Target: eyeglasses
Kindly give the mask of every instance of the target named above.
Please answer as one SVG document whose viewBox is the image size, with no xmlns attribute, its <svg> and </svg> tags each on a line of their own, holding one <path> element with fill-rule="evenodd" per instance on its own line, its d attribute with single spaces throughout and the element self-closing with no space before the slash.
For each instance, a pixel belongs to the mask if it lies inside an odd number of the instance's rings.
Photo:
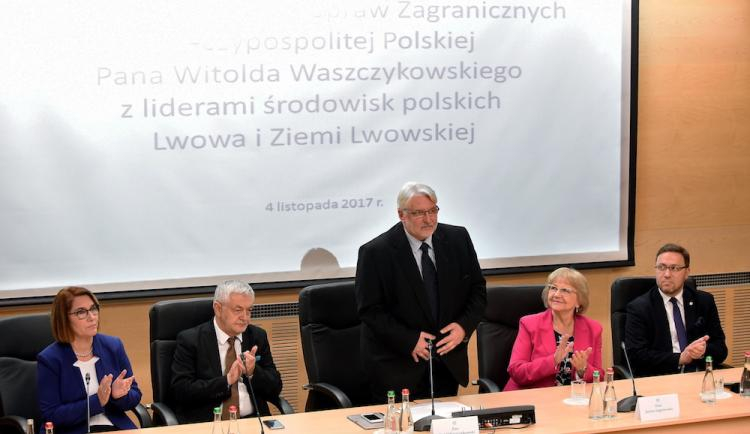
<svg viewBox="0 0 750 434">
<path fill-rule="evenodd" d="M 73 315 L 80 320 L 87 319 L 89 314 L 93 316 L 98 316 L 100 308 L 98 304 L 94 304 L 88 309 L 81 308 L 69 313 L 69 315 Z"/>
<path fill-rule="evenodd" d="M 404 211 L 413 217 L 424 217 L 427 215 L 433 216 L 437 215 L 439 211 L 439 208 L 440 207 L 436 206 L 432 208 L 427 210 L 412 210 L 404 209 Z"/>
<path fill-rule="evenodd" d="M 657 264 L 654 268 L 660 272 L 664 272 L 667 270 L 671 271 L 673 273 L 681 271 L 689 267 L 685 266 L 675 265 Z"/>
<path fill-rule="evenodd" d="M 557 292 L 566 296 L 575 293 L 575 290 L 570 288 L 558 287 L 554 285 L 549 285 L 548 290 L 550 292 Z"/>
</svg>

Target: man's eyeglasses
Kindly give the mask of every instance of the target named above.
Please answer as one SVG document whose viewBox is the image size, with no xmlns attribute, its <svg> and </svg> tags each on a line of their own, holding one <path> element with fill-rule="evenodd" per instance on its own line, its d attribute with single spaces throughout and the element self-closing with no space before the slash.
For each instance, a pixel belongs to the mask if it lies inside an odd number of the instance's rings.
<svg viewBox="0 0 750 434">
<path fill-rule="evenodd" d="M 664 272 L 667 270 L 671 271 L 673 273 L 681 271 L 689 267 L 685 266 L 675 265 L 657 264 L 654 268 L 660 272 Z"/>
<path fill-rule="evenodd" d="M 550 292 L 557 292 L 566 296 L 575 293 L 575 290 L 570 288 L 558 287 L 554 285 L 549 285 L 548 290 Z"/>
<path fill-rule="evenodd" d="M 436 206 L 432 208 L 427 210 L 412 210 L 404 209 L 404 211 L 413 217 L 424 217 L 427 215 L 433 216 L 437 215 L 439 211 L 439 208 L 440 207 Z"/>
<path fill-rule="evenodd" d="M 76 316 L 79 320 L 83 320 L 87 318 L 90 313 L 93 316 L 98 316 L 100 308 L 98 304 L 94 304 L 88 309 L 81 308 L 69 313 L 71 315 Z"/>
</svg>

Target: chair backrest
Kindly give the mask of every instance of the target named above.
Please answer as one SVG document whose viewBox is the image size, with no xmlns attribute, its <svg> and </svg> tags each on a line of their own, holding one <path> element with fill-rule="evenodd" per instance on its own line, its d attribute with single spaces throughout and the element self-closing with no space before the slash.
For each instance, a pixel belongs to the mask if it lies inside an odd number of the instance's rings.
<svg viewBox="0 0 750 434">
<path fill-rule="evenodd" d="M 329 383 L 341 389 L 348 397 L 355 407 L 372 403 L 371 393 L 363 367 L 360 352 L 360 334 L 361 324 L 357 311 L 354 281 L 347 281 L 309 286 L 303 289 L 299 295 L 299 316 L 301 340 L 307 376 L 310 383 Z M 308 396 L 306 411 L 318 410 L 335 407 L 332 402 L 315 393 L 311 392 Z"/>
<path fill-rule="evenodd" d="M 50 313 L 41 313 L 0 318 L 0 357 L 10 357 L 23 360 L 31 361 L 35 361 L 37 354 L 54 341 L 51 330 Z"/>
<path fill-rule="evenodd" d="M 543 311 L 545 307 L 541 296 L 544 285 L 499 285 L 487 287 L 487 303 L 483 320 L 478 324 L 477 329 L 478 372 L 480 377 L 489 379 L 496 383 L 501 390 L 509 379 L 507 369 L 513 347 L 518 331 L 520 317 Z"/>
<path fill-rule="evenodd" d="M 213 297 L 202 297 L 200 298 L 161 301 L 154 304 L 149 311 L 150 329 L 150 350 L 151 376 L 154 402 L 163 402 L 172 408 L 173 400 L 170 392 L 171 376 L 171 366 L 176 344 L 177 335 L 182 331 L 191 328 L 208 321 L 213 317 Z"/>
<path fill-rule="evenodd" d="M 613 354 L 613 365 L 624 368 L 626 366 L 626 360 L 620 344 L 625 340 L 625 333 L 627 310 L 627 306 L 631 301 L 647 292 L 652 288 L 656 286 L 656 281 L 655 277 L 651 277 L 635 276 L 636 277 L 621 277 L 614 280 L 611 286 L 611 295 L 610 308 Z M 695 280 L 690 276 L 684 284 L 692 288 L 696 288 Z"/>
<path fill-rule="evenodd" d="M 37 427 L 42 422 L 41 413 L 38 406 L 37 389 L 37 365 L 36 358 L 37 354 L 54 341 L 51 330 L 50 315 L 45 313 L 0 318 L 0 416 L 18 416 L 24 419 L 33 418 Z"/>
</svg>

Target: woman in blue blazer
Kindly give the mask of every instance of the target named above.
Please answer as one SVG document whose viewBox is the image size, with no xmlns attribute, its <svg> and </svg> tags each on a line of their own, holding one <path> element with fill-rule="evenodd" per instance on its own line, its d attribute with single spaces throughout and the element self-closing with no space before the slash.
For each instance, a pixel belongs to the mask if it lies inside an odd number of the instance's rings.
<svg viewBox="0 0 750 434">
<path fill-rule="evenodd" d="M 99 304 L 95 296 L 87 289 L 78 287 L 68 287 L 59 291 L 53 302 L 51 318 L 53 335 L 56 341 L 38 354 L 38 392 L 40 409 L 44 420 L 53 422 L 56 434 L 71 434 L 86 433 L 90 423 L 92 432 L 110 431 L 137 428 L 124 412 L 137 406 L 141 398 L 141 393 L 135 380 L 122 341 L 118 338 L 98 333 L 99 321 Z"/>
</svg>

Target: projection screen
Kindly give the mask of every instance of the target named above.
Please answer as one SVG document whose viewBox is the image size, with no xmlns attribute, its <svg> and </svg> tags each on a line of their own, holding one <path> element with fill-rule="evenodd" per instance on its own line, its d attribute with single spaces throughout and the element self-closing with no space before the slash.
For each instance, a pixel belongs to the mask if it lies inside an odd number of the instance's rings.
<svg viewBox="0 0 750 434">
<path fill-rule="evenodd" d="M 465 226 L 471 234 L 483 268 L 488 274 L 572 264 L 583 268 L 632 262 L 632 189 L 635 142 L 633 55 L 637 2 L 589 0 L 381 1 L 326 0 L 310 1 L 7 1 L 0 6 L 0 57 L 0 233 L 0 299 L 48 295 L 67 285 L 85 285 L 100 292 L 200 286 L 233 276 L 255 283 L 285 282 L 291 287 L 312 280 L 354 276 L 358 247 L 397 222 L 396 194 L 405 181 L 426 182 L 437 191 L 441 222 Z"/>
</svg>

